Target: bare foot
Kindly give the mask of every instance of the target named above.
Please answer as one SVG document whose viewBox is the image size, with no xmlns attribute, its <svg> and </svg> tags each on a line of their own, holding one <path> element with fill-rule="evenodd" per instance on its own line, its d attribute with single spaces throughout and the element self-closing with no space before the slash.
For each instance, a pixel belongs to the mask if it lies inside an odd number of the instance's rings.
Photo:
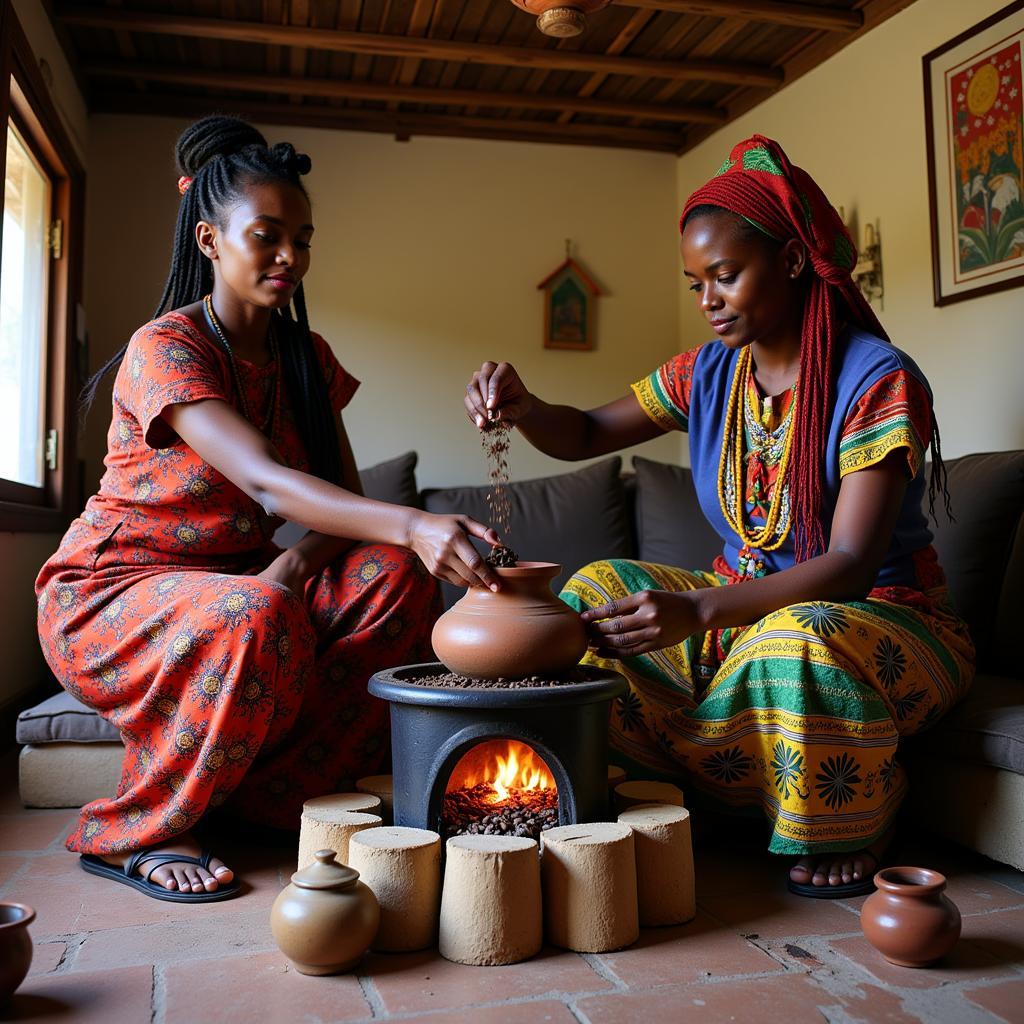
<svg viewBox="0 0 1024 1024">
<path fill-rule="evenodd" d="M 217 858 L 211 858 L 208 870 L 198 865 L 185 862 L 170 862 L 154 870 L 150 877 L 154 883 L 172 891 L 191 892 L 195 893 L 216 891 L 220 883 L 229 884 L 234 878 L 234 873 Z M 166 853 L 178 853 L 198 857 L 201 853 L 201 847 L 188 832 L 167 843 L 151 849 L 155 852 Z M 134 851 L 121 854 L 100 855 L 103 861 L 123 868 Z M 143 877 L 150 868 L 143 863 L 139 872 Z"/>
<path fill-rule="evenodd" d="M 892 839 L 891 828 L 884 835 L 864 849 L 848 853 L 837 853 L 803 857 L 790 869 L 790 880 L 801 885 L 812 884 L 816 886 L 835 886 L 859 881 L 872 875 L 878 868 L 880 858 Z"/>
</svg>

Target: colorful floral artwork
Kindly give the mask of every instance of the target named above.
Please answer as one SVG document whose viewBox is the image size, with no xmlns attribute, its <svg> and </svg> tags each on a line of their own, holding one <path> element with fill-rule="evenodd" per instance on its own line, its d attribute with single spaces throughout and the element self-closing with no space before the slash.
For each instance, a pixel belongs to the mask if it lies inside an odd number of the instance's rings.
<svg viewBox="0 0 1024 1024">
<path fill-rule="evenodd" d="M 958 258 L 961 272 L 996 265 L 1024 254 L 1024 205 L 1022 201 L 1022 131 L 1024 103 L 1022 96 L 1021 42 L 1017 41 L 949 78 L 949 103 L 952 112 L 954 159 L 957 172 Z"/>
<path fill-rule="evenodd" d="M 938 305 L 1024 283 L 1024 6 L 1018 1 L 924 57 L 926 102 L 928 106 L 929 152 L 935 298 Z"/>
</svg>

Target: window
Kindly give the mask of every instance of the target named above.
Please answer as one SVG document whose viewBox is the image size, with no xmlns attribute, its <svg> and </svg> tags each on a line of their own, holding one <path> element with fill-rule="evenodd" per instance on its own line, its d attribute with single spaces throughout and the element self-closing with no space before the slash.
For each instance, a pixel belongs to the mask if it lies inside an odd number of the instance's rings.
<svg viewBox="0 0 1024 1024">
<path fill-rule="evenodd" d="M 75 447 L 75 402 L 79 387 L 75 330 L 80 292 L 83 174 L 9 0 L 0 0 L 0 117 L 4 130 L 1 163 L 4 181 L 0 254 L 0 530 L 61 531 L 80 504 Z"/>
</svg>

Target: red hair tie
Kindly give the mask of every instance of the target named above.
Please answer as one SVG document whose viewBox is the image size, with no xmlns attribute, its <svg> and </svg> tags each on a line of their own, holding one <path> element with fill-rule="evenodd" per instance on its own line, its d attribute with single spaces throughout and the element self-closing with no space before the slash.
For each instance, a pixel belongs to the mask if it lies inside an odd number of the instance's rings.
<svg viewBox="0 0 1024 1024">
<path fill-rule="evenodd" d="M 193 180 L 191 176 L 182 175 L 178 180 L 177 186 L 178 186 L 179 195 L 184 196 L 188 190 Z"/>
</svg>

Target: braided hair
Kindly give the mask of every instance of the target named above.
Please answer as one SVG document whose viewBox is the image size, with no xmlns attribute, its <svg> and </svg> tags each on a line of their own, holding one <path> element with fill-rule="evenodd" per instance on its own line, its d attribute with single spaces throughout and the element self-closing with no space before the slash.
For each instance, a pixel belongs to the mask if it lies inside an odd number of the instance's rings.
<svg viewBox="0 0 1024 1024">
<path fill-rule="evenodd" d="M 153 317 L 196 302 L 212 291 L 214 278 L 211 262 L 200 250 L 194 238 L 199 221 L 223 225 L 233 204 L 248 186 L 285 182 L 296 187 L 309 199 L 300 177 L 311 170 L 311 160 L 287 142 L 269 146 L 263 135 L 247 122 L 234 117 L 215 115 L 198 120 L 181 134 L 175 146 L 178 171 L 187 182 L 179 207 L 169 273 Z M 282 382 L 314 475 L 334 483 L 342 482 L 342 466 L 336 426 L 324 372 L 316 356 L 310 332 L 303 287 L 300 282 L 294 296 L 295 316 L 289 307 L 274 313 L 272 323 L 282 341 L 280 355 Z M 90 378 L 80 394 L 83 416 L 92 405 L 101 380 L 124 359 L 127 343 Z"/>
</svg>

